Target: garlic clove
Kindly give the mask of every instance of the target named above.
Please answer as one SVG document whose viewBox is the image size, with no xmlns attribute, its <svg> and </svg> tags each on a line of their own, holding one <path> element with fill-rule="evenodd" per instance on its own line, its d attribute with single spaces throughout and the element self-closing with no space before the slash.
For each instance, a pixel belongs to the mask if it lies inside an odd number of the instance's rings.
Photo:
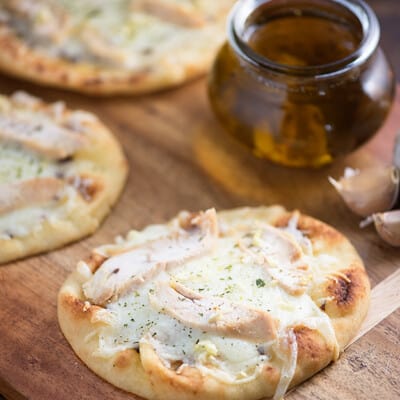
<svg viewBox="0 0 400 400">
<path fill-rule="evenodd" d="M 379 235 L 384 241 L 393 246 L 400 247 L 400 210 L 396 210 L 388 212 L 375 214 L 374 213 L 373 218 L 376 229 Z"/>
<path fill-rule="evenodd" d="M 340 194 L 347 205 L 353 212 L 363 217 L 366 217 L 372 214 L 389 210 L 393 207 L 396 202 L 399 193 L 400 179 L 400 174 L 398 169 L 393 166 L 380 168 L 369 168 L 361 171 L 353 170 L 351 174 L 347 173 L 338 181 L 330 177 L 328 178 L 330 182 Z"/>
</svg>

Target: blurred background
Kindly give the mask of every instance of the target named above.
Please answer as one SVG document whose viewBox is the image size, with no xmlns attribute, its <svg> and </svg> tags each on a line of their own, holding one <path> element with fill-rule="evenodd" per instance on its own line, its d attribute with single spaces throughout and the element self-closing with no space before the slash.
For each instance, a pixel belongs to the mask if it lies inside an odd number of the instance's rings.
<svg viewBox="0 0 400 400">
<path fill-rule="evenodd" d="M 396 73 L 397 81 L 400 82 L 400 0 L 365 0 L 374 10 L 378 16 L 381 26 L 381 43 L 394 67 Z"/>
</svg>

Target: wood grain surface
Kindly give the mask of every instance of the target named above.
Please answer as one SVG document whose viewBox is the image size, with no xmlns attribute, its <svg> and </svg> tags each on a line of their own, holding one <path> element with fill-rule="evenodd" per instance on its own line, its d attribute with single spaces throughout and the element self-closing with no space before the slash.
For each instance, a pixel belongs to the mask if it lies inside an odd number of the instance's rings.
<svg viewBox="0 0 400 400">
<path fill-rule="evenodd" d="M 369 311 L 360 328 L 357 333 L 346 346 L 346 348 L 350 346 L 355 342 L 362 337 L 394 312 L 400 307 L 400 269 L 398 268 L 397 270 L 374 287 L 371 294 Z"/>
<path fill-rule="evenodd" d="M 340 176 L 345 166 L 360 167 L 389 163 L 395 132 L 400 129 L 400 99 L 382 131 L 366 146 L 350 156 L 320 170 L 296 170 L 282 168 L 256 158 L 220 130 L 209 108 L 203 79 L 176 90 L 139 98 L 96 99 L 41 88 L 2 77 L 0 81 L 0 91 L 8 93 L 21 88 L 51 101 L 63 98 L 71 107 L 87 109 L 97 113 L 114 132 L 122 143 L 130 163 L 130 174 L 127 186 L 119 202 L 97 233 L 87 239 L 53 252 L 0 267 L 0 392 L 11 399 L 110 399 L 119 400 L 136 398 L 104 382 L 84 366 L 75 355 L 61 334 L 56 320 L 56 297 L 59 287 L 80 258 L 87 254 L 92 247 L 112 241 L 116 235 L 125 233 L 132 228 L 140 229 L 148 224 L 167 220 L 182 209 L 195 210 L 215 206 L 220 209 L 238 206 L 280 203 L 290 209 L 296 208 L 335 226 L 351 239 L 364 260 L 373 286 L 397 270 L 400 260 L 399 250 L 385 245 L 371 229 L 359 230 L 357 218 L 349 212 L 327 181 L 327 175 Z M 400 374 L 400 311 L 397 311 L 348 349 L 338 362 L 328 368 L 288 395 L 288 399 L 391 399 L 400 398 L 399 378 Z"/>
</svg>

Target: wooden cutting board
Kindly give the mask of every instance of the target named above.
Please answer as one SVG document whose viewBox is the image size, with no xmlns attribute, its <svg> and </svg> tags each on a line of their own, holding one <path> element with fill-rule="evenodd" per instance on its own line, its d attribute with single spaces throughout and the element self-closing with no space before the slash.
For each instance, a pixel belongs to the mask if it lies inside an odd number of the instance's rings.
<svg viewBox="0 0 400 400">
<path fill-rule="evenodd" d="M 361 231 L 358 227 L 359 220 L 348 211 L 327 181 L 327 175 L 339 177 L 346 165 L 357 168 L 390 162 L 394 133 L 400 129 L 400 97 L 384 128 L 369 144 L 350 156 L 320 170 L 297 170 L 281 168 L 263 160 L 257 159 L 221 131 L 210 111 L 206 96 L 205 81 L 200 80 L 179 89 L 145 97 L 104 99 L 87 97 L 39 87 L 7 78 L 0 78 L 0 92 L 10 93 L 15 90 L 23 89 L 50 101 L 62 99 L 71 107 L 87 109 L 98 114 L 122 142 L 130 164 L 130 176 L 122 197 L 97 233 L 87 239 L 50 253 L 0 267 L 0 392 L 10 399 L 55 400 L 111 399 L 117 400 L 138 398 L 117 389 L 100 379 L 80 362 L 62 336 L 56 320 L 56 297 L 58 289 L 77 261 L 93 247 L 112 241 L 116 235 L 125 233 L 132 228 L 140 229 L 147 224 L 166 221 L 182 209 L 196 210 L 214 206 L 220 209 L 239 206 L 280 203 L 290 209 L 297 208 L 336 227 L 350 238 L 365 261 L 373 286 L 396 271 L 400 262 L 400 250 L 387 246 L 377 237 L 372 228 Z M 400 309 L 350 347 L 337 363 L 327 368 L 287 396 L 288 399 L 400 399 Z"/>
</svg>

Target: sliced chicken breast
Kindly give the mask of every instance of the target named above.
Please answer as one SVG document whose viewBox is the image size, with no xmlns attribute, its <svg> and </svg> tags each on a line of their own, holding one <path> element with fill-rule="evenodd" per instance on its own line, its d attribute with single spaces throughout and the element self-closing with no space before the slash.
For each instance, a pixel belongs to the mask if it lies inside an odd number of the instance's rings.
<svg viewBox="0 0 400 400">
<path fill-rule="evenodd" d="M 304 293 L 307 289 L 309 283 L 311 271 L 308 265 L 305 261 L 303 252 L 299 244 L 287 233 L 271 226 L 266 226 L 259 231 L 255 232 L 252 238 L 248 235 L 240 241 L 240 247 L 247 253 L 253 257 L 255 262 L 264 266 L 271 277 L 276 280 L 281 287 L 291 294 L 298 295 Z"/>
<path fill-rule="evenodd" d="M 204 297 L 177 283 L 160 282 L 153 293 L 149 294 L 150 302 L 154 308 L 161 312 L 169 315 L 187 326 L 209 332 L 214 332 L 220 335 L 233 338 L 237 338 L 257 343 L 262 343 L 276 339 L 276 322 L 267 311 L 259 309 L 251 308 L 245 305 L 234 303 L 226 299 L 218 297 Z"/>
<path fill-rule="evenodd" d="M 75 154 L 78 150 L 84 146 L 86 142 L 84 137 L 80 134 L 59 126 L 48 119 L 39 120 L 30 118 L 28 114 L 26 116 L 22 116 L 16 113 L 11 115 L 0 113 L 0 140 L 12 142 L 19 144 L 27 148 L 43 155 L 49 158 L 58 160 L 66 158 Z"/>
<path fill-rule="evenodd" d="M 90 280 L 83 285 L 85 296 L 93 303 L 102 305 L 107 302 L 114 301 L 127 292 L 136 288 L 149 280 L 160 272 L 181 264 L 189 260 L 203 255 L 212 249 L 218 234 L 218 227 L 215 210 L 213 209 L 199 214 L 189 215 L 181 220 L 181 229 L 166 237 L 151 241 L 110 258 L 101 265 Z"/>
<path fill-rule="evenodd" d="M 0 185 L 0 215 L 2 215 L 26 207 L 49 203 L 50 202 L 56 200 L 58 195 L 65 185 L 64 181 L 50 177 L 45 177 L 43 178 L 36 178 L 15 183 L 5 184 Z"/>
<path fill-rule="evenodd" d="M 170 23 L 187 27 L 200 27 L 205 24 L 205 20 L 195 8 L 189 4 L 179 4 L 175 1 L 167 0 L 134 0 L 131 4 L 132 11 L 137 12 L 141 12 L 151 14 L 162 20 Z"/>
</svg>

